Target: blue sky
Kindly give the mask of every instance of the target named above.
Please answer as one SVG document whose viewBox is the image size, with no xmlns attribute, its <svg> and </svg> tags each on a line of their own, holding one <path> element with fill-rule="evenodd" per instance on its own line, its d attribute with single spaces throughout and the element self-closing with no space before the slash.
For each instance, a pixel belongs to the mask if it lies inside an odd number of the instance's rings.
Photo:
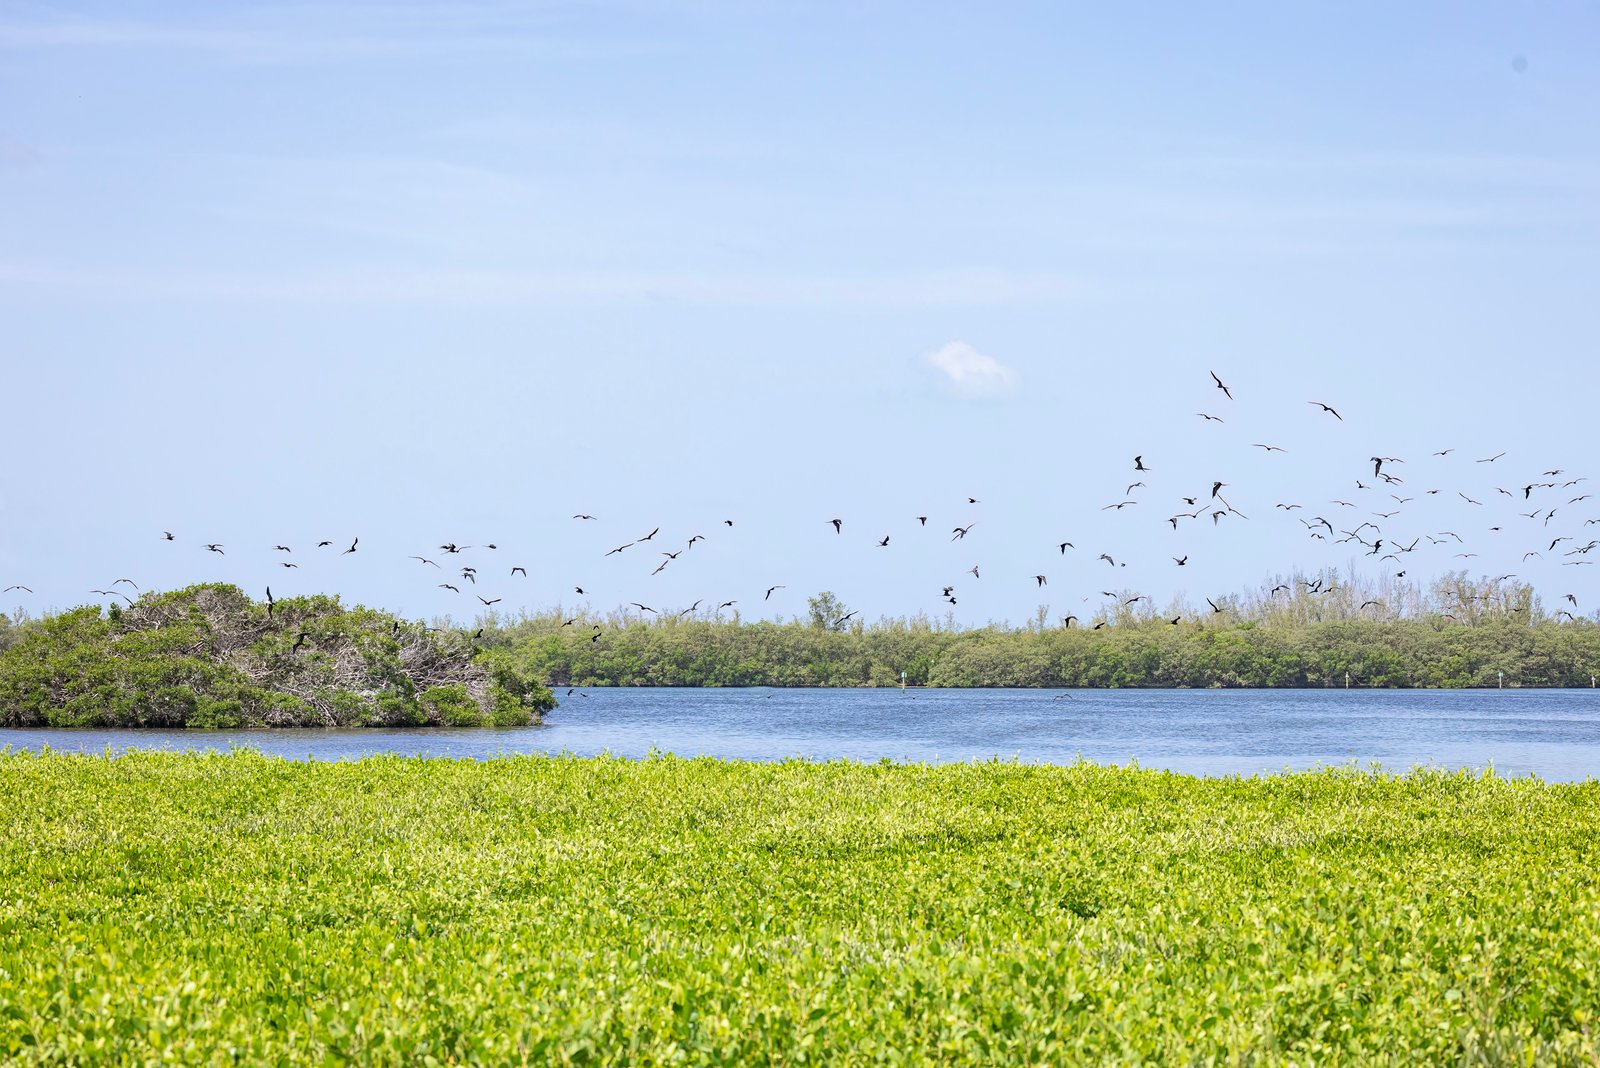
<svg viewBox="0 0 1600 1068">
<path fill-rule="evenodd" d="M 1295 515 L 1391 511 L 1385 489 L 1419 498 L 1378 522 L 1393 539 L 1458 528 L 1473 559 L 1430 546 L 1405 559 L 1409 575 L 1518 572 L 1547 595 L 1600 599 L 1591 568 L 1521 556 L 1559 535 L 1586 543 L 1600 507 L 1536 489 L 1557 519 L 1522 518 L 1506 496 L 1551 469 L 1600 478 L 1593 443 L 1600 194 L 1598 15 L 1586 5 L 1055 5 L 684 4 L 13 4 L 0 13 L 0 292 L 9 459 L 0 472 L 0 585 L 28 584 L 0 599 L 36 612 L 94 600 L 87 591 L 126 574 L 148 589 L 218 578 L 283 594 L 322 591 L 424 617 L 479 607 L 410 555 L 465 542 L 499 608 L 737 601 L 747 615 L 793 614 L 824 588 L 870 617 L 947 609 L 938 589 L 955 583 L 961 623 L 1083 613 L 1113 581 L 1098 552 L 1121 560 L 1114 587 L 1198 602 L 1296 568 L 1397 566 L 1309 539 Z M 1248 520 L 1165 522 L 1183 501 L 1220 478 Z M 1375 454 L 1404 458 L 1404 487 L 1356 488 Z M 361 537 L 359 552 L 333 560 L 314 541 Z M 654 565 L 697 533 L 707 538 L 655 576 Z M 659 525 L 653 542 L 603 556 Z"/>
</svg>

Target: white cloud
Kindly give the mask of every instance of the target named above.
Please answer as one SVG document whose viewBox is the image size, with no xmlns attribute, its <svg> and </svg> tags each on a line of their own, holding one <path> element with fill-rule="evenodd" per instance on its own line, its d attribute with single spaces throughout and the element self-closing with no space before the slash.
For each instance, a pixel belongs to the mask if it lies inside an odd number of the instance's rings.
<svg viewBox="0 0 1600 1068">
<path fill-rule="evenodd" d="M 996 395 L 1007 392 L 1014 387 L 1017 377 L 1013 371 L 992 357 L 979 352 L 971 345 L 962 341 L 952 341 L 922 355 L 923 362 L 937 373 L 946 387 L 960 395 L 972 397 Z"/>
</svg>

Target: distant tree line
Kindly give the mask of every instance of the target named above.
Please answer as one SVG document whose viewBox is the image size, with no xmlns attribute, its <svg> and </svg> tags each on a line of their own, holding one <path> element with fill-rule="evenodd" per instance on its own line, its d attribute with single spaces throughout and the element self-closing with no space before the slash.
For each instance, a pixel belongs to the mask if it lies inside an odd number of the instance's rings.
<svg viewBox="0 0 1600 1068">
<path fill-rule="evenodd" d="M 650 617 L 619 611 L 600 616 L 551 612 L 482 620 L 485 644 L 512 652 L 521 668 L 556 686 L 888 686 L 900 684 L 944 687 L 1331 687 L 1349 685 L 1372 687 L 1478 687 L 1498 685 L 1543 687 L 1588 686 L 1600 667 L 1600 624 L 1567 610 L 1549 614 L 1532 588 L 1456 573 L 1425 588 L 1323 576 L 1276 579 L 1260 592 L 1212 601 L 1198 613 L 1180 601 L 1160 611 L 1133 593 L 1112 597 L 1085 618 L 1054 619 L 1043 609 L 1025 625 L 970 628 L 923 616 L 840 623 L 847 610 L 832 593 L 818 594 L 804 620 L 748 622 L 697 615 Z"/>
</svg>

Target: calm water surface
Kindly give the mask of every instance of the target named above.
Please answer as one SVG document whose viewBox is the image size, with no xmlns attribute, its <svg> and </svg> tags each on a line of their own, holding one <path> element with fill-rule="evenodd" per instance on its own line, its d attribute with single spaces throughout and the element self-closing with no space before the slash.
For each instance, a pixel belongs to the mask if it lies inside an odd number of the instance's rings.
<svg viewBox="0 0 1600 1068">
<path fill-rule="evenodd" d="M 1035 763 L 1069 763 L 1080 757 L 1212 776 L 1353 763 L 1403 770 L 1416 765 L 1494 769 L 1503 776 L 1535 774 L 1555 782 L 1600 777 L 1600 691 L 1168 691 L 640 689 L 589 689 L 567 696 L 541 727 L 504 729 L 191 731 L 0 730 L 0 745 L 80 751 L 249 747 L 290 758 L 337 760 L 384 752 L 470 758 L 530 752 L 643 756 L 652 751 L 769 761 L 789 757 L 940 762 L 998 758 Z"/>
</svg>

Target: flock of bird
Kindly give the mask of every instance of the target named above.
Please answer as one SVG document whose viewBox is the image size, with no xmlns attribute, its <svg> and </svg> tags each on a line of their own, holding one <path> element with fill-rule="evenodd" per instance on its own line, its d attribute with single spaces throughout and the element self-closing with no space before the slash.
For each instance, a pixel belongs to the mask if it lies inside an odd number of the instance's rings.
<svg viewBox="0 0 1600 1068">
<path fill-rule="evenodd" d="M 1462 459 L 1454 448 L 1443 448 L 1416 465 L 1404 457 L 1375 454 L 1349 479 L 1349 491 L 1322 501 L 1273 500 L 1271 515 L 1294 519 L 1305 539 L 1330 545 L 1351 545 L 1358 554 L 1391 565 L 1395 578 L 1406 578 L 1414 554 L 1427 553 L 1453 561 L 1477 558 L 1473 539 L 1508 534 L 1528 538 L 1522 561 L 1558 558 L 1564 566 L 1587 566 L 1600 541 L 1583 533 L 1600 518 L 1583 518 L 1575 508 L 1592 497 L 1583 488 L 1588 479 L 1553 466 L 1493 487 L 1493 502 L 1459 489 L 1424 485 L 1404 474 L 1414 467 L 1436 477 Z M 505 584 L 528 577 L 527 565 L 498 560 L 498 543 L 471 545 L 447 541 L 407 558 L 434 580 L 434 587 L 476 602 L 477 609 L 492 610 L 511 593 Z M 1213 478 L 1169 499 L 1160 521 L 1181 537 L 1189 524 L 1209 522 L 1210 528 L 1253 520 L 1234 502 L 1237 496 L 1229 480 Z M 666 545 L 658 525 L 623 544 L 596 546 L 597 559 L 648 557 L 650 578 L 680 562 L 707 538 L 699 533 Z M 1418 529 L 1412 504 L 1452 493 L 1470 508 L 1483 510 L 1484 521 L 1465 531 Z M 1100 506 L 1100 511 L 1131 516 L 1150 511 L 1147 480 L 1159 467 L 1141 451 L 1128 461 L 1129 480 L 1118 499 Z M 738 599 L 702 598 L 681 609 L 656 608 L 642 599 L 627 602 L 640 617 L 694 616 L 705 603 L 713 617 L 740 604 Z M 1209 385 L 1216 404 L 1195 413 L 1205 426 L 1227 423 L 1236 402 L 1232 388 L 1212 370 Z M 1270 590 L 1271 597 L 1294 592 L 1320 597 L 1339 588 L 1331 578 L 1299 579 L 1300 591 L 1282 582 Z M 320 538 L 310 551 L 342 557 L 364 551 L 359 536 L 348 542 Z M 1114 576 L 1128 566 L 1108 549 L 1088 545 L 1081 551 L 1091 566 L 1105 565 Z M 957 605 L 963 577 L 942 577 L 929 585 L 943 604 Z M 1098 591 L 1108 607 L 1128 607 L 1150 598 L 1127 588 Z M 119 578 L 89 594 L 134 602 L 126 589 L 141 592 L 131 578 Z M 1320 400 L 1308 400 L 1311 418 L 1345 422 L 1340 410 Z M 836 515 L 817 520 L 823 536 L 848 537 L 846 519 Z M 964 543 L 980 521 L 963 516 L 948 532 L 949 543 Z M 271 546 L 280 567 L 291 571 L 301 566 L 291 546 L 280 542 Z M 1080 553 L 1076 537 L 1050 542 L 1048 560 Z M 772 580 L 751 593 L 750 601 L 764 605 L 789 584 Z M 1050 582 L 1048 566 L 1009 578 L 1044 589 Z M 1471 459 L 1475 467 L 1498 472 L 1504 451 Z M 1181 546 L 1170 558 L 1172 567 L 1188 567 L 1196 549 Z M 894 533 L 872 534 L 872 545 L 892 553 L 896 544 Z M 1289 452 L 1280 444 L 1261 440 L 1248 445 L 1270 456 Z M 927 537 L 929 514 L 908 517 L 918 535 Z M 984 580 L 982 561 L 960 571 L 975 583 Z M 227 544 L 200 541 L 202 551 L 227 556 Z M 828 623 L 840 628 L 860 614 L 842 611 Z M 1227 606 L 1207 597 L 1208 615 L 1223 615 Z M 570 519 L 578 523 L 597 523 L 596 515 L 578 511 Z M 17 581 L 0 592 L 33 593 L 29 585 Z M 1384 613 L 1386 605 L 1369 599 L 1360 609 Z M 1076 613 L 1060 617 L 1062 626 L 1084 625 Z M 984 503 L 976 496 L 964 497 L 969 514 Z M 1109 625 L 1109 613 L 1100 610 L 1095 628 Z M 163 530 L 162 540 L 178 544 L 178 534 Z M 589 640 L 598 642 L 603 628 L 594 623 Z M 578 597 L 587 595 L 581 581 L 570 587 Z M 735 527 L 733 518 L 719 520 L 724 532 Z M 1180 614 L 1165 618 L 1174 627 L 1186 619 Z M 1242 501 L 1252 512 L 1268 503 Z M 1578 597 L 1568 592 L 1564 600 L 1577 609 Z M 1510 572 L 1496 577 L 1497 582 L 1518 578 Z M 561 625 L 576 626 L 579 616 Z M 1557 616 L 1576 618 L 1564 609 Z"/>
</svg>

